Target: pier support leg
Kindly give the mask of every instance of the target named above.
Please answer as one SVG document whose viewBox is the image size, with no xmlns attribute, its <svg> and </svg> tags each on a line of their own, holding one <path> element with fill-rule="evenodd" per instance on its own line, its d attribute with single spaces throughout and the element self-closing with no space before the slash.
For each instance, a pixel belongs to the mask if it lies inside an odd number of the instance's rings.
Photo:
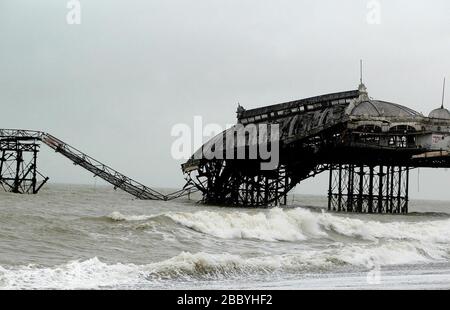
<svg viewBox="0 0 450 310">
<path fill-rule="evenodd" d="M 408 201 L 409 167 L 393 166 L 365 166 L 359 165 L 356 179 L 355 176 L 355 166 L 351 164 L 331 166 L 330 170 L 328 196 L 328 210 L 333 211 L 337 211 L 365 213 L 408 213 Z M 354 191 L 355 187 L 357 190 L 356 194 Z"/>
</svg>

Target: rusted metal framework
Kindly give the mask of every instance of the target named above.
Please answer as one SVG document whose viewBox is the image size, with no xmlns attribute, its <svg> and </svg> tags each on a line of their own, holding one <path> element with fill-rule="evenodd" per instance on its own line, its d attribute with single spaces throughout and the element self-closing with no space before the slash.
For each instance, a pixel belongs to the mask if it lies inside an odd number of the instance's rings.
<svg viewBox="0 0 450 310">
<path fill-rule="evenodd" d="M 129 193 L 139 199 L 148 200 L 167 200 L 165 195 L 134 180 L 104 164 L 55 137 L 47 133 L 43 133 L 41 139 L 43 143 L 70 160 L 75 164 L 93 173 L 94 177 L 99 177 L 111 184 L 116 188 L 119 188 Z"/>
<path fill-rule="evenodd" d="M 442 106 L 432 111 L 428 117 L 402 105 L 373 99 L 369 97 L 365 86 L 361 83 L 358 89 L 288 102 L 249 110 L 239 106 L 237 113 L 237 124 L 207 142 L 182 166 L 187 182 L 183 189 L 165 195 L 130 178 L 80 151 L 50 134 L 38 131 L 0 129 L 0 183 L 5 190 L 20 193 L 37 193 L 48 178 L 38 181 L 38 177 L 42 177 L 36 169 L 39 143 L 43 143 L 79 166 L 108 182 L 140 199 L 172 200 L 200 190 L 203 203 L 232 206 L 255 207 L 279 206 L 287 203 L 287 195 L 297 184 L 322 172 L 329 171 L 328 209 L 333 211 L 371 213 L 407 213 L 409 170 L 418 167 L 450 167 L 450 112 Z M 278 151 L 276 163 L 268 169 L 262 167 L 273 160 L 250 151 L 260 150 Z M 25 160 L 25 154 L 31 154 L 31 159 Z M 242 126 L 245 130 L 239 131 Z"/>
<path fill-rule="evenodd" d="M 450 113 L 442 106 L 427 117 L 402 105 L 369 98 L 365 85 L 361 84 L 358 89 L 315 97 L 249 110 L 239 106 L 237 113 L 237 124 L 243 125 L 276 124 L 280 126 L 279 165 L 271 171 L 262 171 L 259 167 L 260 159 L 248 158 L 239 161 L 232 159 L 212 159 L 205 151 L 218 146 L 224 138 L 220 135 L 209 141 L 182 166 L 189 185 L 197 187 L 203 194 L 203 202 L 208 203 L 250 207 L 272 206 L 286 203 L 286 194 L 300 182 L 326 170 L 330 171 L 328 199 L 328 208 L 333 211 L 369 213 L 408 213 L 408 193 L 409 171 L 416 167 L 450 167 Z M 236 145 L 225 144 L 218 147 L 224 150 L 237 149 Z"/>
<path fill-rule="evenodd" d="M 4 139 L 0 139 L 0 185 L 5 191 L 23 194 L 37 194 L 43 185 L 47 182 L 48 178 L 43 176 L 37 169 L 37 158 L 39 150 L 39 145 L 35 138 L 15 137 L 16 138 Z"/>
<path fill-rule="evenodd" d="M 343 113 L 347 105 L 358 96 L 358 90 L 339 93 L 310 98 L 247 111 L 243 110 L 238 110 L 238 124 L 245 126 L 256 124 L 279 124 L 280 132 L 280 158 L 277 166 L 270 170 L 261 170 L 261 158 L 251 159 L 247 158 L 243 159 L 227 158 L 226 153 L 236 154 L 239 147 L 236 143 L 229 145 L 225 139 L 232 128 L 211 140 L 195 153 L 191 159 L 182 166 L 189 184 L 198 188 L 203 194 L 203 203 L 249 207 L 262 207 L 284 205 L 287 201 L 287 193 L 301 181 L 327 170 L 330 163 L 321 159 L 327 156 L 328 150 L 340 142 L 343 128 L 338 116 Z M 223 150 L 222 159 L 207 160 L 211 154 L 205 154 L 205 150 L 210 150 L 215 148 Z M 252 147 L 251 142 L 247 138 L 246 151 Z M 239 135 L 239 131 L 234 134 Z"/>
<path fill-rule="evenodd" d="M 7 191 L 18 193 L 36 194 L 49 179 L 42 176 L 37 170 L 37 156 L 41 142 L 48 146 L 56 152 L 64 156 L 77 165 L 93 173 L 94 177 L 99 177 L 111 184 L 116 188 L 119 188 L 129 193 L 139 199 L 150 200 L 171 200 L 194 192 L 196 189 L 189 186 L 180 191 L 165 195 L 134 180 L 91 157 L 48 133 L 37 131 L 9 129 L 0 129 L 0 150 L 1 154 L 0 169 L 0 184 Z M 37 177 L 42 177 L 44 181 L 39 181 Z M 29 160 L 26 154 L 32 154 Z"/>
<path fill-rule="evenodd" d="M 287 175 L 285 167 L 281 166 L 274 170 L 266 172 L 260 171 L 253 162 L 251 166 L 245 161 L 238 161 L 216 160 L 205 163 L 201 168 L 196 176 L 197 184 L 205 194 L 203 199 L 205 203 L 217 204 L 247 206 L 276 205 L 285 204 L 287 199 L 286 194 L 296 183 Z"/>
<path fill-rule="evenodd" d="M 232 206 L 251 207 L 262 207 L 286 205 L 288 192 L 294 188 L 301 180 L 307 179 L 329 169 L 329 165 L 315 165 L 311 167 L 306 167 L 298 166 L 294 169 L 281 163 L 276 169 L 265 171 L 259 169 L 259 162 L 255 161 L 237 160 L 216 160 L 206 162 L 197 169 L 187 173 L 188 184 L 195 187 L 203 193 L 203 202 L 209 204 Z"/>
</svg>

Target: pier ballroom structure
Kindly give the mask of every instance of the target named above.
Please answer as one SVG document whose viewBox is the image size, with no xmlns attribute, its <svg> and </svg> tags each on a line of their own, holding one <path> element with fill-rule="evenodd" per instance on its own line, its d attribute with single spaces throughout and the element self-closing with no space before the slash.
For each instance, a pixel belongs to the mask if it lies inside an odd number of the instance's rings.
<svg viewBox="0 0 450 310">
<path fill-rule="evenodd" d="M 234 127 L 210 140 L 181 167 L 189 183 L 202 192 L 204 203 L 249 207 L 276 206 L 286 204 L 288 194 L 297 184 L 320 173 L 329 172 L 328 209 L 333 211 L 371 213 L 408 213 L 408 187 L 410 170 L 419 167 L 450 167 L 450 112 L 442 106 L 425 116 L 407 107 L 394 103 L 370 98 L 362 80 L 359 89 L 335 93 L 247 110 L 239 106 L 237 113 L 237 124 L 243 125 L 254 124 L 279 124 L 279 164 L 272 170 L 260 170 L 261 160 L 246 158 L 242 159 L 212 158 L 206 153 L 223 140 L 223 152 L 236 150 L 238 144 L 227 144 L 224 138 Z M 248 150 L 254 141 L 247 138 L 245 146 Z"/>
</svg>

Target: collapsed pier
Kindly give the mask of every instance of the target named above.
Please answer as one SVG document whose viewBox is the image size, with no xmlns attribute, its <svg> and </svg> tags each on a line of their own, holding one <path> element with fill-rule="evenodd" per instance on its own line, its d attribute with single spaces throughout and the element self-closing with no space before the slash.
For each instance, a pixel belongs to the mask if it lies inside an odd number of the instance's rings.
<svg viewBox="0 0 450 310">
<path fill-rule="evenodd" d="M 37 159 L 42 143 L 77 165 L 139 199 L 158 200 L 166 201 L 187 195 L 195 191 L 201 191 L 203 203 L 231 206 L 262 207 L 286 205 L 288 193 L 298 184 L 321 173 L 329 172 L 328 210 L 340 212 L 379 213 L 408 213 L 409 171 L 418 167 L 450 168 L 450 113 L 443 105 L 426 116 L 402 105 L 370 98 L 362 81 L 358 89 L 319 96 L 248 110 L 238 106 L 236 125 L 218 135 L 206 143 L 181 167 L 188 183 L 182 189 L 170 194 L 164 194 L 130 178 L 82 152 L 52 135 L 39 131 L 8 129 L 0 129 L 0 187 L 9 192 L 25 194 L 37 194 L 48 180 L 37 168 Z M 260 150 L 266 148 L 277 152 L 276 166 L 262 169 L 269 159 L 251 155 L 251 149 Z M 275 140 L 271 130 L 263 133 L 261 129 L 277 127 Z M 229 154 L 241 154 L 245 157 L 234 156 L 230 158 Z M 230 135 L 236 138 L 229 143 Z M 236 128 L 244 128 L 243 133 Z"/>
<path fill-rule="evenodd" d="M 402 105 L 370 98 L 362 81 L 357 90 L 345 91 L 248 110 L 238 106 L 236 125 L 255 125 L 256 129 L 262 124 L 279 124 L 279 165 L 270 171 L 260 169 L 261 159 L 230 159 L 224 155 L 235 153 L 243 145 L 226 143 L 226 137 L 235 129 L 231 128 L 210 140 L 181 167 L 188 178 L 188 184 L 194 185 L 202 192 L 205 203 L 250 207 L 286 205 L 288 192 L 303 181 L 323 172 L 329 172 L 328 209 L 334 211 L 368 213 L 408 213 L 409 171 L 421 167 L 450 168 L 450 112 L 442 106 L 432 111 L 428 117 Z M 248 151 L 256 145 L 260 146 L 261 141 L 247 138 L 243 147 Z M 212 149 L 217 155 L 217 148 L 223 152 L 223 156 L 211 158 Z"/>
<path fill-rule="evenodd" d="M 165 201 L 178 198 L 196 191 L 195 189 L 187 186 L 180 190 L 169 194 L 164 194 L 158 191 L 128 177 L 105 164 L 82 152 L 74 147 L 50 134 L 40 131 L 9 129 L 0 129 L 0 186 L 6 191 L 21 194 L 37 194 L 39 191 L 49 179 L 37 170 L 37 159 L 41 144 L 45 145 L 56 152 L 70 160 L 73 164 L 79 166 L 92 173 L 94 177 L 98 177 L 113 185 L 115 189 L 119 188 L 139 199 L 146 200 L 161 200 Z"/>
</svg>

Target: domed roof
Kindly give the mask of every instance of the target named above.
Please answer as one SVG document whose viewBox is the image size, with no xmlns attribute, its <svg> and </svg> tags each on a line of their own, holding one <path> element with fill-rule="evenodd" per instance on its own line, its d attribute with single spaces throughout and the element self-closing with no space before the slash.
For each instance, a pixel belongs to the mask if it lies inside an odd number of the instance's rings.
<svg viewBox="0 0 450 310">
<path fill-rule="evenodd" d="M 404 106 L 397 104 L 383 101 L 375 100 L 367 100 L 362 102 L 361 102 L 354 107 L 351 112 L 351 115 L 357 116 L 390 117 L 409 117 L 420 116 L 420 113 L 413 110 Z"/>
<path fill-rule="evenodd" d="M 450 112 L 446 109 L 442 107 L 441 108 L 435 109 L 434 110 L 430 112 L 429 117 L 430 118 L 446 119 L 450 119 Z"/>
</svg>

